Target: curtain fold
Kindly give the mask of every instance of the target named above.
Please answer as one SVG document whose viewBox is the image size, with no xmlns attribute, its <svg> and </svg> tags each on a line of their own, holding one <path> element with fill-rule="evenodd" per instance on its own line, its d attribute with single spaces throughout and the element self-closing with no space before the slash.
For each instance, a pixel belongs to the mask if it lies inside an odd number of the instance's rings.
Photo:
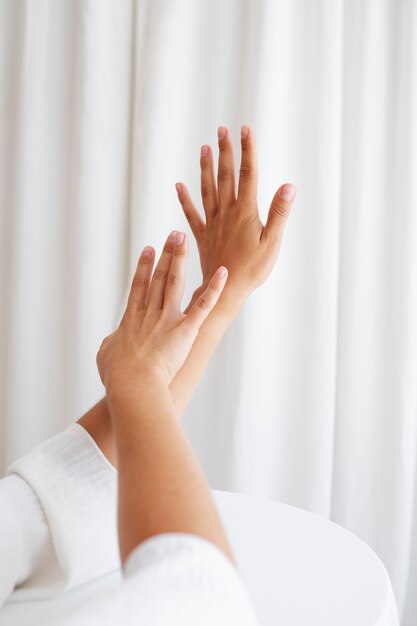
<svg viewBox="0 0 417 626">
<path fill-rule="evenodd" d="M 199 149 L 206 142 L 217 152 L 217 125 L 228 125 L 234 140 L 236 170 L 240 160 L 239 125 L 249 122 L 256 134 L 259 165 L 259 209 L 264 221 L 273 195 L 282 182 L 294 182 L 299 192 L 287 226 L 278 263 L 268 281 L 252 295 L 222 340 L 182 420 L 213 488 L 264 495 L 326 516 L 358 535 L 377 552 L 390 574 L 404 626 L 414 626 L 417 613 L 417 394 L 417 287 L 416 144 L 417 9 L 414 1 L 273 0 L 200 0 L 82 0 L 66 2 L 20 1 L 0 4 L 1 112 L 0 116 L 1 292 L 0 462 L 5 465 L 82 414 L 103 394 L 94 358 L 102 340 L 120 320 L 140 248 L 149 243 L 159 251 L 170 228 L 189 230 L 175 192 L 175 182 L 184 181 L 201 209 Z M 200 280 L 197 246 L 191 244 L 184 306 Z"/>
</svg>

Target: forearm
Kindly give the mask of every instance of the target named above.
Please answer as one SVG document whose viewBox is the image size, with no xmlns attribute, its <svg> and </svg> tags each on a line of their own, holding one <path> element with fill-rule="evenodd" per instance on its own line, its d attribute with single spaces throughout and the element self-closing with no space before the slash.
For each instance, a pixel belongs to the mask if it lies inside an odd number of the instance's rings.
<svg viewBox="0 0 417 626">
<path fill-rule="evenodd" d="M 98 402 L 77 421 L 89 434 L 106 457 L 113 466 L 117 467 L 116 449 L 115 445 L 111 420 L 106 398 L 104 397 Z"/>
<path fill-rule="evenodd" d="M 150 537 L 161 533 L 176 532 L 191 533 L 202 537 L 217 545 L 233 562 L 233 556 L 213 500 L 209 486 L 189 443 L 185 437 L 168 389 L 151 377 L 145 387 L 131 389 L 128 393 L 122 391 L 123 383 L 108 395 L 109 408 L 113 421 L 118 460 L 118 477 L 119 483 L 118 516 L 119 541 L 122 563 L 138 544 Z"/>
<path fill-rule="evenodd" d="M 206 368 L 215 349 L 226 331 L 236 316 L 246 298 L 243 289 L 235 289 L 231 287 L 226 287 L 215 307 L 202 326 L 190 352 L 184 364 L 171 382 L 170 389 L 177 412 L 181 415 L 188 404 Z M 203 286 L 196 290 L 190 303 L 185 311 L 185 314 L 204 289 Z"/>
</svg>

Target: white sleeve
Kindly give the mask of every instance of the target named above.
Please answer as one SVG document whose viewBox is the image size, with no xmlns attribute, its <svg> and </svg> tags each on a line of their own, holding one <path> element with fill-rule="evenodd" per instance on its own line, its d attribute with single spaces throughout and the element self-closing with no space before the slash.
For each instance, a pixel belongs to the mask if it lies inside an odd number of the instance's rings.
<svg viewBox="0 0 417 626">
<path fill-rule="evenodd" d="M 96 592 L 83 599 L 72 612 L 67 612 L 60 626 L 120 626 L 225 626 L 260 626 L 249 594 L 236 568 L 219 548 L 203 538 L 187 533 L 164 533 L 152 537 L 141 543 L 130 555 L 125 565 L 123 581 L 114 589 Z"/>
<path fill-rule="evenodd" d="M 30 579 L 35 586 L 39 581 L 34 580 L 34 573 L 42 569 L 41 563 L 49 562 L 50 567 L 45 568 L 48 572 L 53 570 L 54 554 L 47 525 L 40 504 L 31 488 L 23 479 L 16 475 L 11 475 L 0 480 L 0 607 L 16 586 Z"/>
<path fill-rule="evenodd" d="M 2 563 L 6 557 L 13 570 L 13 575 L 2 573 L 3 581 L 0 585 L 0 602 L 11 591 L 10 585 L 16 586 L 14 599 L 40 598 L 79 585 L 120 567 L 120 561 L 117 537 L 117 473 L 87 432 L 80 424 L 73 423 L 63 431 L 45 441 L 9 466 L 7 478 L 1 481 L 0 496 L 2 527 L 3 538 L 0 545 Z M 20 546 L 14 556 L 7 549 L 8 536 L 13 545 Z"/>
<path fill-rule="evenodd" d="M 124 571 L 130 591 L 126 616 L 133 611 L 146 618 L 143 623 L 155 624 L 166 624 L 172 626 L 229 626 L 233 625 L 246 626 L 259 626 L 252 601 L 236 567 L 216 545 L 198 536 L 186 533 L 165 533 L 153 537 L 140 544 L 130 555 L 125 565 Z M 142 623 L 141 619 L 131 624 Z"/>
</svg>

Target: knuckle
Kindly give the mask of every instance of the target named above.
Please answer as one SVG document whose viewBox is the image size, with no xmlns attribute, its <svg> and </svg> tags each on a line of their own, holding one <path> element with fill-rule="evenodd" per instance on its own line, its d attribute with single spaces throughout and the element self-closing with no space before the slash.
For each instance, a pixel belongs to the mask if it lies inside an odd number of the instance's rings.
<svg viewBox="0 0 417 626">
<path fill-rule="evenodd" d="M 218 181 L 222 182 L 224 181 L 228 181 L 231 177 L 231 172 L 229 169 L 223 168 L 219 168 L 218 173 Z"/>
<path fill-rule="evenodd" d="M 274 213 L 276 213 L 279 217 L 286 218 L 289 214 L 289 207 L 282 204 L 278 202 L 275 202 L 271 207 Z"/>
<path fill-rule="evenodd" d="M 174 274 L 168 274 L 167 279 L 167 285 L 174 286 L 178 283 L 178 277 Z"/>
<path fill-rule="evenodd" d="M 210 308 L 208 299 L 205 297 L 200 297 L 197 302 L 197 306 L 204 311 L 206 311 Z"/>
<path fill-rule="evenodd" d="M 133 288 L 140 288 L 149 285 L 149 278 L 147 277 L 139 276 L 135 276 L 133 282 Z"/>
<path fill-rule="evenodd" d="M 242 165 L 240 168 L 239 172 L 240 178 L 245 179 L 247 179 L 251 177 L 253 172 L 253 170 L 251 166 L 247 165 Z"/>
<path fill-rule="evenodd" d="M 111 333 L 111 334 L 105 337 L 104 338 L 101 343 L 100 346 L 99 350 L 103 347 L 109 342 L 111 338 L 114 333 Z"/>
<path fill-rule="evenodd" d="M 201 186 L 201 194 L 203 199 L 206 198 L 210 197 L 211 193 L 211 189 L 209 184 L 203 183 Z"/>
<path fill-rule="evenodd" d="M 166 242 L 164 245 L 163 250 L 164 253 L 168 253 L 170 254 L 172 253 L 174 249 L 174 245 L 171 243 Z"/>
<path fill-rule="evenodd" d="M 160 269 L 156 269 L 153 277 L 156 280 L 165 280 L 167 277 L 167 272 L 164 270 Z"/>
</svg>

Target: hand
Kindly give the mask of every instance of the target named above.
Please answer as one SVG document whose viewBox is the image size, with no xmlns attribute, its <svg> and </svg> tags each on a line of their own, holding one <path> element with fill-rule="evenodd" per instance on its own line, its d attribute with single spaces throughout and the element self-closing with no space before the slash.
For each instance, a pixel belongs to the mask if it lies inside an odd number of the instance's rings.
<svg viewBox="0 0 417 626">
<path fill-rule="evenodd" d="M 144 372 L 157 372 L 168 385 L 182 366 L 190 351 L 200 328 L 219 298 L 227 279 L 227 268 L 219 267 L 209 282 L 207 288 L 186 314 L 181 313 L 180 307 L 183 296 L 188 249 L 188 241 L 185 233 L 173 232 L 167 240 L 163 251 L 152 277 L 155 253 L 151 246 L 145 247 L 140 256 L 128 299 L 127 307 L 117 330 L 104 339 L 97 354 L 96 360 L 101 379 L 106 389 L 115 381 L 131 381 L 135 386 Z"/>
<path fill-rule="evenodd" d="M 220 265 L 224 265 L 228 268 L 229 274 L 226 291 L 234 290 L 234 295 L 245 297 L 266 280 L 276 261 L 280 248 L 285 225 L 291 209 L 296 190 L 292 184 L 282 185 L 275 194 L 271 203 L 265 227 L 261 222 L 257 204 L 257 186 L 258 182 L 257 163 L 254 134 L 251 128 L 243 125 L 242 130 L 248 128 L 248 135 L 241 139 L 242 154 L 237 198 L 235 192 L 235 177 L 232 145 L 227 128 L 220 127 L 224 132 L 224 136 L 219 138 L 219 155 L 217 181 L 217 189 L 214 174 L 212 152 L 210 146 L 201 146 L 207 150 L 205 155 L 200 157 L 201 173 L 201 193 L 205 216 L 205 223 L 196 208 L 184 183 L 177 183 L 178 198 L 197 242 L 203 276 L 203 286 L 196 292 L 197 296 L 205 287 L 214 270 Z"/>
</svg>

